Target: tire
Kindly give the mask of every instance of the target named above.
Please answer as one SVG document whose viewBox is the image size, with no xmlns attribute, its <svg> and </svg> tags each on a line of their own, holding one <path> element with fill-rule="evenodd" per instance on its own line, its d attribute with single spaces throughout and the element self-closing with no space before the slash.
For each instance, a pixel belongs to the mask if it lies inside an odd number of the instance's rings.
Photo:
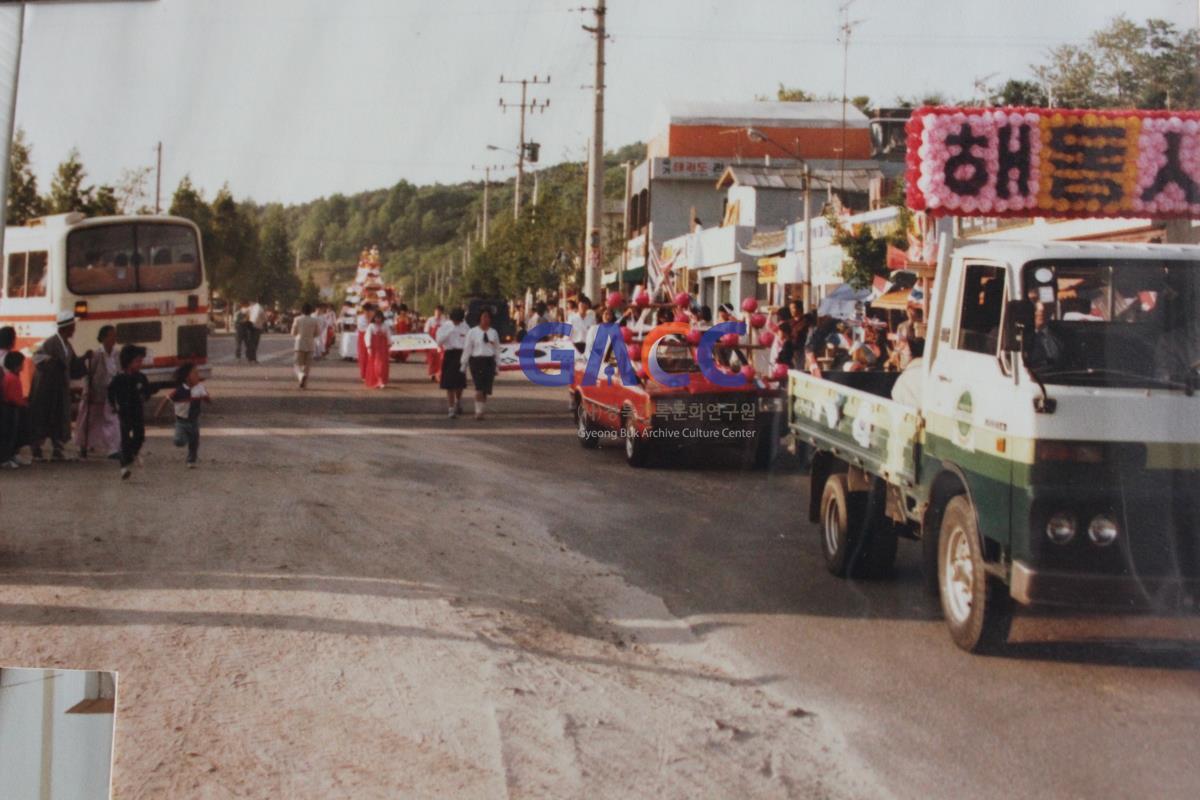
<svg viewBox="0 0 1200 800">
<path fill-rule="evenodd" d="M 1006 587 L 986 573 L 984 555 L 973 506 L 964 495 L 951 498 L 945 509 L 939 535 L 938 560 L 939 592 L 944 616 L 952 639 L 959 648 L 972 653 L 998 652 L 1006 644 L 1012 620 L 1012 605 Z"/>
<path fill-rule="evenodd" d="M 651 454 L 651 448 L 650 439 L 637 431 L 632 413 L 627 413 L 624 417 L 624 444 L 627 463 L 631 466 L 636 468 L 645 467 L 649 462 Z"/>
<path fill-rule="evenodd" d="M 852 555 L 857 548 L 863 525 L 867 494 L 863 492 L 849 492 L 845 474 L 835 474 L 829 476 L 825 483 L 820 504 L 821 548 L 828 571 L 836 577 L 851 577 L 853 562 Z"/>
<path fill-rule="evenodd" d="M 599 447 L 599 438 L 597 429 L 588 418 L 582 402 L 580 402 L 576 405 L 575 412 L 577 427 L 577 438 L 584 449 L 595 449 Z"/>
<path fill-rule="evenodd" d="M 826 480 L 820 505 L 821 545 L 827 568 L 836 577 L 877 579 L 887 577 L 892 571 L 898 547 L 898 539 L 895 525 L 884 515 L 882 502 L 878 502 L 878 509 L 872 509 L 870 492 L 849 492 L 845 474 L 833 474 Z"/>
</svg>

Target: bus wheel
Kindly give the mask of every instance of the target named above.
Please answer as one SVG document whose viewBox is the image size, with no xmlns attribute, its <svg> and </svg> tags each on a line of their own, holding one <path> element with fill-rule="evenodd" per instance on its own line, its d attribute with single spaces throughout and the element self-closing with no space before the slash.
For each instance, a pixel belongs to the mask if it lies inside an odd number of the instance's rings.
<svg viewBox="0 0 1200 800">
<path fill-rule="evenodd" d="M 863 528 L 867 494 L 863 492 L 849 492 L 845 474 L 835 474 L 829 476 L 825 483 L 820 504 L 821 546 L 827 568 L 830 573 L 838 577 L 848 577 L 851 573 L 853 555 L 858 548 L 859 534 Z"/>
<path fill-rule="evenodd" d="M 650 438 L 638 431 L 632 414 L 627 414 L 624 423 L 624 444 L 627 463 L 634 467 L 645 467 L 649 461 L 651 453 Z"/>
<path fill-rule="evenodd" d="M 946 506 L 939 535 L 938 564 L 939 591 L 943 613 L 953 641 L 962 649 L 974 653 L 996 652 L 1006 643 L 1012 619 L 1011 600 L 1004 585 L 986 574 L 982 546 L 973 509 L 965 495 L 952 498 Z"/>
<path fill-rule="evenodd" d="M 582 401 L 576 404 L 575 412 L 577 424 L 577 436 L 582 446 L 586 449 L 596 449 L 599 445 L 599 438 L 597 429 L 589 420 Z"/>
</svg>

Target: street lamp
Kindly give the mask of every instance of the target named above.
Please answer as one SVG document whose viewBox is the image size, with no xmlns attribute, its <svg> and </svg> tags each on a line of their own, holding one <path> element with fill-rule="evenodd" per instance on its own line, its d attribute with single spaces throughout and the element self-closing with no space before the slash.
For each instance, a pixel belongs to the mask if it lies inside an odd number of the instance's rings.
<svg viewBox="0 0 1200 800">
<path fill-rule="evenodd" d="M 794 153 L 759 129 L 748 127 L 746 131 L 747 136 L 753 141 L 770 143 L 786 154 L 799 160 L 802 164 L 804 213 L 805 259 L 806 280 L 805 311 L 813 310 L 814 302 L 814 277 L 812 271 L 812 215 L 810 193 L 810 184 L 811 174 L 810 167 L 806 159 L 800 154 L 797 139 L 797 147 Z"/>
</svg>

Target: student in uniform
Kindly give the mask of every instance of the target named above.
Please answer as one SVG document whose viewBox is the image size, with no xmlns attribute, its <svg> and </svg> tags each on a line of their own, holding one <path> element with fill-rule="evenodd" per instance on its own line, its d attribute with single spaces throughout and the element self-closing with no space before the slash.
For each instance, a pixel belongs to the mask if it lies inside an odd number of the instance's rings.
<svg viewBox="0 0 1200 800">
<path fill-rule="evenodd" d="M 500 342 L 496 330 L 491 327 L 491 311 L 485 308 L 480 314 L 478 326 L 469 331 L 460 362 L 464 372 L 469 369 L 475 388 L 475 406 L 474 415 L 477 420 L 483 420 L 486 409 L 486 399 L 492 392 L 494 380 L 499 364 Z"/>
<path fill-rule="evenodd" d="M 366 343 L 366 332 L 371 320 L 371 313 L 374 307 L 369 304 L 364 304 L 356 317 L 357 345 L 356 353 L 362 381 L 367 385 L 369 366 L 368 349 Z"/>
<path fill-rule="evenodd" d="M 463 368 L 463 353 L 470 330 L 464 321 L 465 314 L 461 308 L 456 308 L 451 311 L 449 321 L 444 321 L 437 330 L 435 338 L 443 353 L 439 386 L 447 392 L 448 417 L 454 419 L 462 412 L 461 399 L 466 383 L 466 378 Z"/>
</svg>

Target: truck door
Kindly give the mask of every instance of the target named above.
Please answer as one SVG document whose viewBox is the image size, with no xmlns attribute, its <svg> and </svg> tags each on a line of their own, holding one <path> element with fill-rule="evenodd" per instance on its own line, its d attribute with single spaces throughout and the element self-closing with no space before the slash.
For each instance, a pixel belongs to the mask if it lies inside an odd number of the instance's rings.
<svg viewBox="0 0 1200 800">
<path fill-rule="evenodd" d="M 927 446 L 930 456 L 957 466 L 964 476 L 979 517 L 980 531 L 987 537 L 1007 545 L 1010 530 L 1012 470 L 1008 452 L 1007 426 L 1008 410 L 1014 400 L 1015 388 L 1000 359 L 1000 346 L 1002 319 L 1008 288 L 1006 267 L 996 264 L 966 261 L 952 277 L 951 285 L 960 287 L 956 302 L 946 304 L 954 314 L 937 333 L 942 339 L 935 362 L 931 366 L 930 398 L 925 402 L 928 413 Z"/>
</svg>

